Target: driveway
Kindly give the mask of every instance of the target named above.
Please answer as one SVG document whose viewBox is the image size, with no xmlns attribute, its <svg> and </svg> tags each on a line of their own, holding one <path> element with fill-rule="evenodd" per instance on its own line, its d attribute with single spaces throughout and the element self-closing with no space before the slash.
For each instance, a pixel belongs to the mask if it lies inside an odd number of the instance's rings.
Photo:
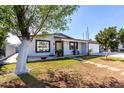
<svg viewBox="0 0 124 93">
<path fill-rule="evenodd" d="M 124 53 L 117 53 L 110 55 L 110 57 L 115 57 L 124 58 Z"/>
<path fill-rule="evenodd" d="M 115 57 L 124 58 L 124 53 L 115 52 L 111 52 L 109 55 L 109 57 Z M 106 54 L 106 52 L 102 52 L 104 53 L 94 53 L 91 55 L 101 56 L 105 56 Z"/>
<path fill-rule="evenodd" d="M 5 60 L 3 60 L 2 64 L 6 64 L 15 63 L 17 62 L 18 53 L 15 54 L 11 56 Z"/>
</svg>

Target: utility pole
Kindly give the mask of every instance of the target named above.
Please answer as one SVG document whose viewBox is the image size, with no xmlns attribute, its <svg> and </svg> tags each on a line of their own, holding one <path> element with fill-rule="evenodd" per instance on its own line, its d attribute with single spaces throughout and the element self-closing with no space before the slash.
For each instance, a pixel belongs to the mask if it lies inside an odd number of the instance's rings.
<svg viewBox="0 0 124 93">
<path fill-rule="evenodd" d="M 83 33 L 83 41 L 84 39 L 84 31 Z"/>
<path fill-rule="evenodd" d="M 87 47 L 88 51 L 87 49 L 87 53 L 89 56 L 89 31 L 88 26 L 86 32 L 86 37 Z"/>
<path fill-rule="evenodd" d="M 87 26 L 86 35 L 86 40 L 89 40 L 89 28 Z"/>
</svg>

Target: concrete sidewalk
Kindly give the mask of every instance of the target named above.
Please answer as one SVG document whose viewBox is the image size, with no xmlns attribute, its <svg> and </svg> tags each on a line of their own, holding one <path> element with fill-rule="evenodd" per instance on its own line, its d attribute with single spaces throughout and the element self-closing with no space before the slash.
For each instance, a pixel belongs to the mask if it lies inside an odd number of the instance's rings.
<svg viewBox="0 0 124 93">
<path fill-rule="evenodd" d="M 112 57 L 124 58 L 124 53 L 117 53 L 115 54 L 109 56 Z"/>
<path fill-rule="evenodd" d="M 124 58 L 124 53 L 115 52 L 111 52 L 110 54 L 109 52 L 109 57 L 113 57 Z M 106 54 L 106 52 L 102 52 L 104 53 L 95 53 L 91 55 L 100 56 L 105 56 Z"/>
<path fill-rule="evenodd" d="M 17 61 L 18 53 L 15 54 L 5 60 L 2 60 L 4 61 L 0 64 L 5 64 L 16 63 Z"/>
</svg>

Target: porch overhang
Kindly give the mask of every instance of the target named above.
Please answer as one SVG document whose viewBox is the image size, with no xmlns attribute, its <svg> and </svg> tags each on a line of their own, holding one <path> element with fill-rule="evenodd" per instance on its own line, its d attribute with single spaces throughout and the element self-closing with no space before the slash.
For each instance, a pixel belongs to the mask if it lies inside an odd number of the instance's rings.
<svg viewBox="0 0 124 93">
<path fill-rule="evenodd" d="M 59 39 L 62 41 L 66 41 L 75 42 L 86 43 L 86 41 L 74 39 Z"/>
</svg>

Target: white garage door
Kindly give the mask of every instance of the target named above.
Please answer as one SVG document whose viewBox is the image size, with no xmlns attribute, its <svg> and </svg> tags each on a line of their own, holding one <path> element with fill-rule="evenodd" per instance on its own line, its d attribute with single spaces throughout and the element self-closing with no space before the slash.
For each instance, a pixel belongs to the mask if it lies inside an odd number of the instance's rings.
<svg viewBox="0 0 124 93">
<path fill-rule="evenodd" d="M 99 44 L 89 44 L 89 49 L 92 49 L 92 53 L 99 53 Z"/>
</svg>

